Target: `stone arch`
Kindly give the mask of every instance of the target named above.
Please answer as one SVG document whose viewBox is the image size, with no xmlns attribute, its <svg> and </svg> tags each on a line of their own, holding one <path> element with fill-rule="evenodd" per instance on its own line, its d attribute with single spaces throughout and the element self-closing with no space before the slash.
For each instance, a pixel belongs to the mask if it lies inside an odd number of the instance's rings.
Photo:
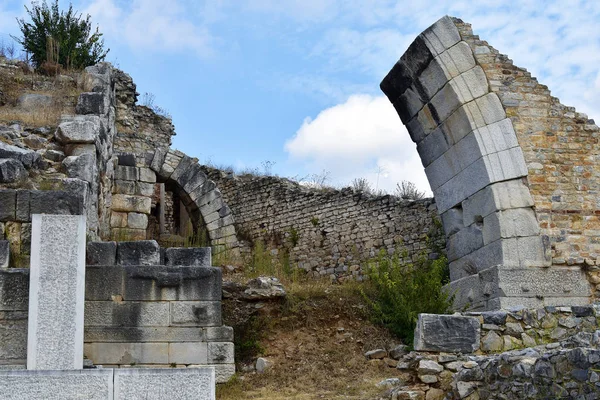
<svg viewBox="0 0 600 400">
<path fill-rule="evenodd" d="M 380 86 L 395 108 L 415 143 L 434 195 L 446 236 L 451 279 L 455 287 L 465 289 L 458 295 L 458 305 L 475 304 L 481 308 L 500 308 L 508 302 L 489 304 L 492 299 L 509 296 L 500 276 L 508 272 L 512 280 L 531 272 L 530 267 L 546 267 L 550 265 L 546 240 L 541 234 L 531 194 L 527 182 L 528 170 L 514 127 L 496 93 L 490 90 L 490 82 L 468 43 L 464 41 L 452 18 L 445 16 L 419 35 L 383 80 Z M 517 294 L 525 296 L 526 288 L 520 288 Z"/>
<path fill-rule="evenodd" d="M 237 240 L 233 215 L 230 209 L 226 204 L 219 190 L 213 181 L 209 180 L 196 160 L 179 151 L 168 148 L 168 150 L 158 149 L 154 151 L 150 167 L 162 181 L 173 181 L 179 190 L 179 195 L 192 219 L 198 221 L 201 217 L 205 224 L 212 246 L 220 246 L 235 247 Z"/>
</svg>

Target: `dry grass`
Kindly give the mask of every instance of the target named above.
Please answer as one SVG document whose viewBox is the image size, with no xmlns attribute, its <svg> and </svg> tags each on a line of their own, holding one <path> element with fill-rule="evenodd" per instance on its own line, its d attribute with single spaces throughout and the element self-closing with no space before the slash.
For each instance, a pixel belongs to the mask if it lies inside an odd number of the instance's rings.
<svg viewBox="0 0 600 400">
<path fill-rule="evenodd" d="M 230 382 L 217 388 L 217 398 L 222 400 L 243 399 L 261 399 L 265 400 L 286 399 L 378 399 L 383 391 L 374 386 L 383 379 L 400 376 L 400 371 L 365 359 L 364 352 L 375 348 L 388 347 L 399 344 L 399 340 L 392 337 L 387 330 L 371 323 L 368 317 L 367 308 L 360 291 L 361 284 L 352 282 L 336 285 L 325 281 L 299 280 L 287 284 L 288 297 L 283 303 L 265 307 L 260 310 L 258 327 L 261 331 L 258 338 L 262 356 L 273 362 L 273 366 L 264 373 L 241 373 Z M 226 320 L 236 313 L 230 309 L 240 304 L 229 304 L 226 300 L 224 314 Z M 224 321 L 234 325 L 237 321 Z"/>
<path fill-rule="evenodd" d="M 48 77 L 37 74 L 26 73 L 20 69 L 12 69 L 0 68 L 0 122 L 11 123 L 20 123 L 27 127 L 56 126 L 62 114 L 73 114 L 77 98 L 81 91 L 77 86 L 77 77 L 81 72 L 68 72 L 62 77 Z M 51 104 L 44 107 L 40 107 L 34 111 L 25 110 L 17 106 L 17 98 L 26 93 L 50 95 L 54 98 Z M 70 76 L 71 80 L 65 79 L 64 76 Z"/>
</svg>

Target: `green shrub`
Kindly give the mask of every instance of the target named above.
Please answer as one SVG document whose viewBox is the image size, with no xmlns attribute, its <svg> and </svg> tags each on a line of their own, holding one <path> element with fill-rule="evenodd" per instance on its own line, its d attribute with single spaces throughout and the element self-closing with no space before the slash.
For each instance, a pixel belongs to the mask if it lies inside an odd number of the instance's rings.
<svg viewBox="0 0 600 400">
<path fill-rule="evenodd" d="M 376 258 L 370 262 L 366 269 L 370 281 L 363 291 L 363 294 L 371 307 L 372 314 L 375 321 L 384 325 L 393 333 L 402 338 L 405 344 L 412 345 L 414 331 L 419 313 L 433 313 L 442 314 L 450 312 L 453 299 L 449 294 L 442 290 L 442 286 L 448 281 L 448 270 L 446 256 L 441 256 L 434 260 L 428 260 L 426 254 L 421 255 L 416 262 L 403 262 L 401 257 L 397 254 L 389 256 L 382 250 Z"/>
</svg>

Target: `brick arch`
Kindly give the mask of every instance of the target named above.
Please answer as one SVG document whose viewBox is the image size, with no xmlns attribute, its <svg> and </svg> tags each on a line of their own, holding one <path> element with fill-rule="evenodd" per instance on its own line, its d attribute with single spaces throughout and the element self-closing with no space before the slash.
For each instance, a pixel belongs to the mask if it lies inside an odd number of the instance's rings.
<svg viewBox="0 0 600 400">
<path fill-rule="evenodd" d="M 230 209 L 226 204 L 219 190 L 213 181 L 209 180 L 206 175 L 201 169 L 196 159 L 192 158 L 177 150 L 170 149 L 166 150 L 157 149 L 154 153 L 150 168 L 156 173 L 160 180 L 174 182 L 179 191 L 178 193 L 192 219 L 198 221 L 201 217 L 206 226 L 212 246 L 222 246 L 233 247 L 237 244 L 237 240 L 233 215 Z"/>
<path fill-rule="evenodd" d="M 463 40 L 452 18 L 445 16 L 419 35 L 381 83 L 381 89 L 393 104 L 417 148 L 434 195 L 446 236 L 451 279 L 455 287 L 464 289 L 459 296 L 459 304 L 482 302 L 482 308 L 497 308 L 486 303 L 492 298 L 505 295 L 498 286 L 498 277 L 504 271 L 522 268 L 549 266 L 549 260 L 534 209 L 534 203 L 527 184 L 528 170 L 513 125 L 496 93 L 492 92 L 486 75 L 474 56 L 472 48 Z"/>
</svg>

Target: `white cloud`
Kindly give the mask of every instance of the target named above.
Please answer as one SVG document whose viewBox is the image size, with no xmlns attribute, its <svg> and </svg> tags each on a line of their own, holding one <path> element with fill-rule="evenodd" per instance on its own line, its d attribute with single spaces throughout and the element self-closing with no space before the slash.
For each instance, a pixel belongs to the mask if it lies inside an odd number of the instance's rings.
<svg viewBox="0 0 600 400">
<path fill-rule="evenodd" d="M 430 190 L 413 143 L 387 98 L 367 95 L 353 95 L 345 102 L 324 110 L 313 120 L 307 118 L 291 140 L 284 145 L 292 160 L 306 163 L 309 167 L 309 172 L 318 173 L 323 170 L 330 171 L 335 184 L 348 184 L 355 178 L 367 178 L 374 187 L 393 191 L 396 183 L 405 180 L 413 181 L 423 190 Z"/>
<path fill-rule="evenodd" d="M 215 39 L 208 30 L 200 21 L 193 19 L 194 14 L 189 6 L 182 1 L 142 0 L 135 0 L 131 2 L 118 3 L 113 0 L 96 0 L 84 10 L 84 14 L 89 14 L 93 16 L 92 22 L 99 24 L 101 30 L 112 43 L 123 43 L 135 50 L 154 53 L 163 52 L 172 53 L 191 51 L 200 56 L 209 57 L 214 54 Z"/>
</svg>

